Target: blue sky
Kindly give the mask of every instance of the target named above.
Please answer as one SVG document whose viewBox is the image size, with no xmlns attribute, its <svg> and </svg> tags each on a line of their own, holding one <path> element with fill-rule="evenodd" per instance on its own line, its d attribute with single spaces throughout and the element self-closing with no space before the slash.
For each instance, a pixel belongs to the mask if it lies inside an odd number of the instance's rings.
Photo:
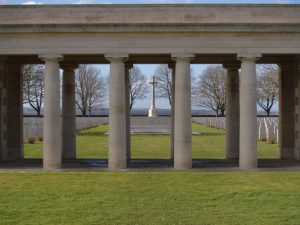
<svg viewBox="0 0 300 225">
<path fill-rule="evenodd" d="M 0 0 L 0 5 L 11 4 L 22 4 L 26 5 L 35 4 L 194 4 L 228 4 L 289 4 L 300 4 L 300 0 Z M 139 65 L 142 71 L 149 79 L 153 76 L 155 69 L 158 65 Z M 198 77 L 202 72 L 206 65 L 191 65 L 193 73 L 194 71 L 194 76 Z M 137 108 L 146 107 L 150 106 L 150 95 L 146 100 L 140 101 L 134 106 Z M 157 107 L 162 108 L 169 108 L 168 102 L 160 98 L 157 102 Z M 101 65 L 101 69 L 104 75 L 107 75 L 109 72 L 109 65 Z"/>
<path fill-rule="evenodd" d="M 244 4 L 248 3 L 263 4 L 299 4 L 300 0 L 0 0 L 0 4 L 148 4 L 157 3 L 159 4 L 170 3 L 174 4 L 179 3 L 193 3 L 214 4 L 229 3 Z"/>
</svg>

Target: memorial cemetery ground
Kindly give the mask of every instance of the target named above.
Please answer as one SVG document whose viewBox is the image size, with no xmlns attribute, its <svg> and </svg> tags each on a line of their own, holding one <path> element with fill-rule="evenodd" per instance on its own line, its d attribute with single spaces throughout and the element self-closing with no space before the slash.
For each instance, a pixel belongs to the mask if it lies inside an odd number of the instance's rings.
<svg viewBox="0 0 300 225">
<path fill-rule="evenodd" d="M 192 171 L 188 172 L 94 172 L 87 173 L 79 172 L 72 172 L 58 173 L 54 172 L 0 173 L 0 224 L 29 225 L 50 224 L 76 225 L 97 224 L 113 225 L 158 224 L 201 224 L 246 224 L 298 225 L 300 220 L 300 172 L 198 172 Z M 193 157 L 218 158 L 224 157 L 224 130 L 193 124 L 193 130 L 204 134 L 200 136 L 193 136 Z M 107 133 L 108 125 L 81 131 L 78 135 L 78 158 L 90 158 L 107 157 Z M 169 135 L 133 135 L 133 158 L 167 158 L 169 154 Z M 277 157 L 277 145 L 259 142 L 259 157 Z M 33 144 L 25 144 L 25 158 L 42 157 L 41 142 Z"/>
<path fill-rule="evenodd" d="M 192 137 L 193 145 L 193 158 L 224 158 L 225 140 L 225 131 L 222 129 L 218 129 L 212 128 L 202 125 L 193 124 L 193 131 L 202 133 L 202 135 L 196 136 L 198 135 Z M 108 135 L 104 134 L 108 131 L 108 125 L 102 125 L 102 126 L 84 130 L 78 133 L 77 138 L 77 158 L 107 158 L 108 140 Z M 132 135 L 132 158 L 160 158 L 165 159 L 169 158 L 170 152 L 170 135 Z M 259 151 L 258 154 L 259 158 L 278 158 L 278 144 L 270 144 L 266 142 L 258 141 L 258 147 Z M 30 144 L 26 143 L 24 147 L 25 151 L 25 158 L 42 158 L 42 142 L 37 142 L 34 144 Z"/>
</svg>

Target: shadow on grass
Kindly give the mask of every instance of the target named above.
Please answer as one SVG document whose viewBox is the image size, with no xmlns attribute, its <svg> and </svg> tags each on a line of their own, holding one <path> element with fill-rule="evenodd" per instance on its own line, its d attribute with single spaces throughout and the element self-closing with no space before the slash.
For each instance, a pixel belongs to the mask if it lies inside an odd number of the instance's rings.
<svg viewBox="0 0 300 225">
<path fill-rule="evenodd" d="M 220 133 L 206 132 L 201 132 L 200 130 L 200 133 L 203 134 L 198 137 L 205 136 L 225 136 L 225 134 L 224 133 Z"/>
<path fill-rule="evenodd" d="M 85 132 L 80 132 L 76 134 L 79 136 L 107 136 L 107 134 L 104 134 L 107 132 L 97 131 L 83 131 Z"/>
</svg>

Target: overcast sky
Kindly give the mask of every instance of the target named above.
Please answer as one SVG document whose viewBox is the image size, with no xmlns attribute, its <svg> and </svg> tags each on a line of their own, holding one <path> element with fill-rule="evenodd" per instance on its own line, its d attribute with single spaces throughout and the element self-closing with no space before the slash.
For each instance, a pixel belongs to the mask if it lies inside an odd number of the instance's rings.
<svg viewBox="0 0 300 225">
<path fill-rule="evenodd" d="M 228 4 L 232 3 L 233 4 L 286 4 L 300 4 L 300 0 L 34 0 L 36 1 L 28 0 L 0 0 L 0 4 L 22 4 L 26 5 L 41 4 L 191 4 L 195 3 L 212 4 L 220 4 L 224 3 Z M 142 71 L 149 79 L 153 76 L 155 69 L 158 65 L 139 65 Z M 195 76 L 197 77 L 201 74 L 203 70 L 207 65 L 192 65 L 192 70 Z M 138 108 L 142 108 L 150 106 L 150 96 L 146 100 L 138 101 L 135 107 Z M 167 101 L 161 99 L 157 101 L 157 107 L 162 108 L 169 108 L 169 105 Z M 101 69 L 104 75 L 107 75 L 109 72 L 109 65 L 101 65 Z"/>
</svg>

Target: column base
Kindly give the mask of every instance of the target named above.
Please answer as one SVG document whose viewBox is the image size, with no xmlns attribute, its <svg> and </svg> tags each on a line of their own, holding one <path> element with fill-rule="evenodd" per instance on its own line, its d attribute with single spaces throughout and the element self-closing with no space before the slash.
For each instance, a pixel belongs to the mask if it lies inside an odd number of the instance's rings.
<svg viewBox="0 0 300 225">
<path fill-rule="evenodd" d="M 46 170 L 54 170 L 61 169 L 61 163 L 55 163 L 47 162 L 43 162 L 43 169 Z"/>
<path fill-rule="evenodd" d="M 257 162 L 241 162 L 240 160 L 239 165 L 239 169 L 248 170 L 253 169 L 257 169 Z"/>
<path fill-rule="evenodd" d="M 111 170 L 117 170 L 121 169 L 125 169 L 128 167 L 125 165 L 112 165 L 109 163 L 108 169 Z"/>
<path fill-rule="evenodd" d="M 175 160 L 174 163 L 174 169 L 179 170 L 183 170 L 192 169 L 192 161 L 188 162 L 179 162 Z"/>
</svg>

